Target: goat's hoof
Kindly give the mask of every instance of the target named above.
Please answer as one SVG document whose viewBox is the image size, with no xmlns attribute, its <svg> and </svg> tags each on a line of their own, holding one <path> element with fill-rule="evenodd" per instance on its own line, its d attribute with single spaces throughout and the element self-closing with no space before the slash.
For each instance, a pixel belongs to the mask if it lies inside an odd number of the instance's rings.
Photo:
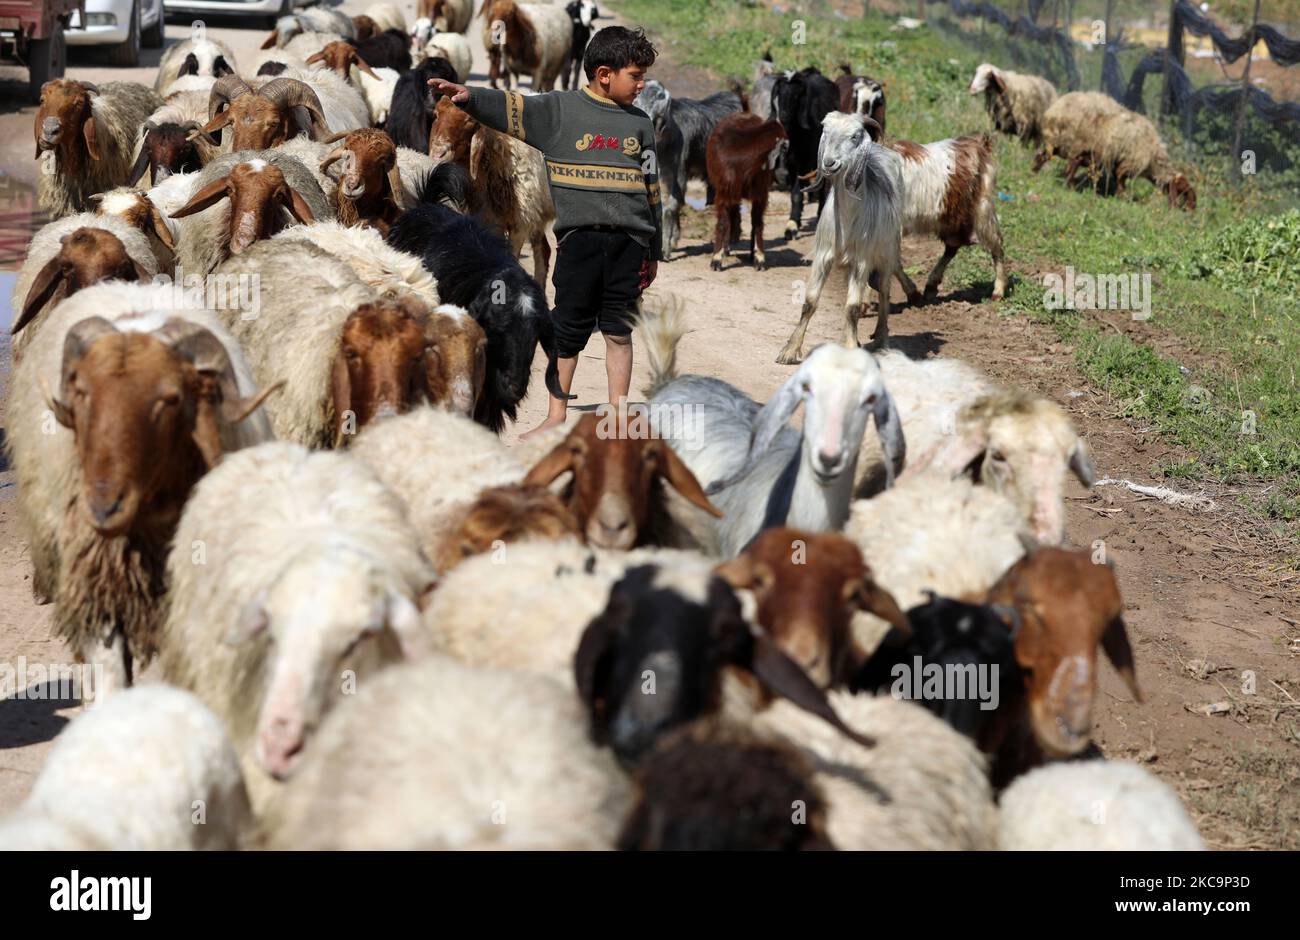
<svg viewBox="0 0 1300 940">
<path fill-rule="evenodd" d="M 766 270 L 766 265 L 765 260 L 761 259 L 755 259 L 753 267 L 755 271 L 762 271 Z"/>
<path fill-rule="evenodd" d="M 720 259 L 713 259 L 710 263 L 710 269 L 714 271 L 722 271 L 722 266 Z"/>
<path fill-rule="evenodd" d="M 928 302 L 934 300 L 938 295 L 938 286 L 934 287 L 928 287 L 924 290 L 923 297 L 924 301 Z"/>
<path fill-rule="evenodd" d="M 33 589 L 32 595 L 33 601 L 36 606 L 43 606 L 52 602 L 52 596 L 43 592 Z"/>
<path fill-rule="evenodd" d="M 1003 299 L 1005 295 L 1005 289 L 996 289 L 992 292 L 991 299 L 995 301 L 999 301 Z"/>
<path fill-rule="evenodd" d="M 924 296 L 919 291 L 912 291 L 907 293 L 907 300 L 909 304 L 919 306 L 924 303 Z"/>
<path fill-rule="evenodd" d="M 775 360 L 776 364 L 791 365 L 797 365 L 803 360 L 799 349 L 792 350 L 788 348 L 782 350 Z"/>
</svg>

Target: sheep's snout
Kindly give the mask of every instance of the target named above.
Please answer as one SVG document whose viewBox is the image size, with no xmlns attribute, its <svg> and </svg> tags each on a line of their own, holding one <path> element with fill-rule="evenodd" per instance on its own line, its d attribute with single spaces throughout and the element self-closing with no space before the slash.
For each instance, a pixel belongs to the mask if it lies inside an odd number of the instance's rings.
<svg viewBox="0 0 1300 940">
<path fill-rule="evenodd" d="M 296 764 L 305 740 L 305 726 L 301 696 L 301 681 L 286 678 L 285 685 L 274 692 L 264 706 L 258 729 L 257 743 L 255 756 L 259 764 L 275 779 L 284 779 Z"/>
<path fill-rule="evenodd" d="M 126 488 L 113 481 L 99 480 L 86 484 L 87 507 L 95 528 L 103 534 L 112 535 L 124 527 L 123 520 L 132 514 L 122 512 L 129 500 Z"/>
<path fill-rule="evenodd" d="M 611 493 L 606 493 L 601 498 L 588 523 L 586 535 L 590 545 L 613 550 L 627 550 L 633 547 L 636 539 L 637 529 L 632 517 L 631 507 L 626 499 Z"/>
<path fill-rule="evenodd" d="M 39 143 L 43 148 L 51 148 L 57 146 L 61 138 L 62 126 L 60 119 L 56 117 L 47 117 L 42 121 Z"/>
<path fill-rule="evenodd" d="M 1092 669 L 1088 657 L 1078 655 L 1062 658 L 1054 672 L 1045 695 L 1033 697 L 1032 709 L 1035 729 L 1040 743 L 1049 756 L 1060 758 L 1078 754 L 1088 746 L 1091 733 L 1091 713 L 1093 696 Z"/>
</svg>

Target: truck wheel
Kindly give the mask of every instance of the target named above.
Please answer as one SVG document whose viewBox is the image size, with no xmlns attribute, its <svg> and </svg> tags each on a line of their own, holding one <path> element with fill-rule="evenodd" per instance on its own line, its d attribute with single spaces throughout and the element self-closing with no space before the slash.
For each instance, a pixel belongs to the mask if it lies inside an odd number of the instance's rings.
<svg viewBox="0 0 1300 940">
<path fill-rule="evenodd" d="M 41 88 L 45 82 L 62 77 L 65 73 L 66 59 L 66 47 L 62 26 L 58 26 L 52 36 L 44 39 L 34 40 L 28 44 L 29 80 L 30 95 L 33 102 L 39 102 Z"/>
<path fill-rule="evenodd" d="M 162 47 L 164 43 L 164 31 L 166 10 L 160 0 L 158 16 L 154 26 L 142 30 L 142 47 L 153 49 Z"/>
<path fill-rule="evenodd" d="M 128 37 L 124 42 L 109 48 L 107 54 L 109 64 L 118 67 L 135 67 L 139 64 L 141 45 L 141 39 L 140 20 L 141 14 L 138 0 L 132 6 Z"/>
</svg>

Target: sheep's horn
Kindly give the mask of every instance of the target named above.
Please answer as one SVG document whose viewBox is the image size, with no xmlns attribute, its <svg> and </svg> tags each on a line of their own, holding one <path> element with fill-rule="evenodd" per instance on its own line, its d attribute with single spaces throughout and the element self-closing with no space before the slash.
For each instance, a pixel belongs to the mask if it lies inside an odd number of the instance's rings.
<svg viewBox="0 0 1300 940">
<path fill-rule="evenodd" d="M 346 138 L 354 131 L 351 130 L 346 130 L 332 134 L 324 138 L 319 142 L 326 144 L 330 144 Z"/>
<path fill-rule="evenodd" d="M 320 101 L 315 91 L 306 83 L 296 79 L 280 77 L 271 80 L 261 87 L 259 94 L 275 103 L 289 108 L 296 107 L 304 107 L 312 114 L 312 138 L 318 141 L 329 132 Z"/>
<path fill-rule="evenodd" d="M 340 147 L 329 152 L 319 165 L 320 172 L 324 173 L 333 163 L 347 155 L 350 151 L 345 148 Z"/>
<path fill-rule="evenodd" d="M 100 94 L 100 89 L 96 84 L 88 81 L 81 80 L 79 83 L 88 93 L 97 95 Z"/>
<path fill-rule="evenodd" d="M 214 117 L 223 105 L 245 94 L 252 93 L 252 88 L 237 75 L 232 74 L 223 76 L 215 81 L 210 91 L 208 108 L 209 122 Z"/>
</svg>

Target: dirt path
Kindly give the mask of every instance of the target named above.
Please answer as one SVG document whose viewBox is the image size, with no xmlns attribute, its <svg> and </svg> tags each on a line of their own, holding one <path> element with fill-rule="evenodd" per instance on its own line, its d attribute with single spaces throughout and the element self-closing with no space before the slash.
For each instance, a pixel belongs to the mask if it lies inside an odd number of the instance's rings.
<svg viewBox="0 0 1300 940">
<path fill-rule="evenodd" d="M 1300 707 L 1300 606 L 1286 584 L 1270 586 L 1272 555 L 1233 509 L 1230 493 L 1214 514 L 1198 516 L 1111 486 L 1088 492 L 1071 486 L 1067 525 L 1073 545 L 1087 548 L 1100 539 L 1118 567 L 1145 703 L 1136 704 L 1111 669 L 1102 666 L 1096 738 L 1106 755 L 1143 761 L 1181 792 L 1213 847 L 1300 847 Z M 684 209 L 682 252 L 661 267 L 655 290 L 683 297 L 693 331 L 682 343 L 679 360 L 682 370 L 720 376 L 763 401 L 791 372 L 773 361 L 799 312 L 793 292 L 807 274 L 806 257 L 811 247 L 811 213 L 797 240 L 768 239 L 768 271 L 753 272 L 746 253 L 729 258 L 722 273 L 708 270 L 712 216 Z M 1153 433 L 1115 414 L 1113 403 L 1087 383 L 1072 365 L 1071 353 L 1047 328 L 1001 314 L 980 296 L 944 296 L 940 302 L 917 309 L 899 306 L 890 327 L 895 343 L 913 356 L 940 355 L 968 359 L 1007 384 L 1029 387 L 1056 400 L 1069 412 L 1091 447 L 1099 475 L 1154 484 L 1147 470 L 1164 447 Z M 0 661 L 61 662 L 67 654 L 49 635 L 49 609 L 31 604 L 27 551 L 15 532 L 12 474 L 0 467 Z M 25 795 L 54 735 L 75 709 L 38 701 L 0 701 L 0 814 Z M 597 335 L 581 358 L 574 390 L 581 408 L 593 407 L 606 397 L 603 342 Z M 837 275 L 824 294 L 805 346 L 838 340 L 845 282 Z M 30 111 L 0 115 L 0 160 L 29 160 Z M 654 70 L 677 95 L 703 94 L 721 87 L 706 75 L 674 66 L 670 45 Z M 518 428 L 525 429 L 540 421 L 546 404 L 538 370 Z M 1023 246 L 1008 246 L 1022 289 L 1034 290 L 1035 269 Z M 779 193 L 770 203 L 767 229 L 780 233 L 789 204 Z M 912 266 L 937 256 L 934 245 L 908 244 L 905 258 Z M 1210 717 L 1187 710 L 1214 702 L 1231 702 L 1232 711 Z M 230 31 L 244 51 L 260 41 L 261 31 Z M 636 362 L 634 395 L 646 381 L 644 361 Z M 1243 672 L 1254 673 L 1254 694 L 1243 693 Z M 184 27 L 168 26 L 168 36 L 184 37 Z"/>
</svg>

